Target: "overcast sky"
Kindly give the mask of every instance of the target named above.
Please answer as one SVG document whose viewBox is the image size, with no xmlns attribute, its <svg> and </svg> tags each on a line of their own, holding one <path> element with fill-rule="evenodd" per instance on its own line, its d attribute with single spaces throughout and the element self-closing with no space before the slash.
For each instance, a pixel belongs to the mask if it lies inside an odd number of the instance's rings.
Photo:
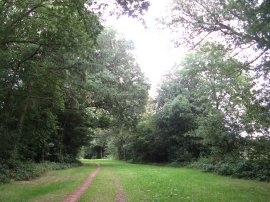
<svg viewBox="0 0 270 202">
<path fill-rule="evenodd" d="M 180 60 L 183 55 L 184 51 L 182 48 L 175 48 L 173 43 L 171 41 L 171 35 L 169 30 L 162 30 L 157 27 L 159 27 L 156 18 L 158 18 L 165 14 L 167 5 L 170 1 L 160 0 L 153 0 L 149 9 L 145 16 L 146 23 L 148 28 L 146 29 L 138 20 L 134 19 L 124 16 L 119 19 L 115 19 L 112 17 L 108 19 L 107 24 L 116 28 L 117 31 L 121 34 L 127 39 L 133 41 L 135 45 L 135 55 L 140 66 L 142 70 L 151 83 L 152 86 L 150 92 L 150 96 L 155 96 L 157 85 L 160 81 L 163 74 L 167 72 L 173 65 Z"/>
</svg>

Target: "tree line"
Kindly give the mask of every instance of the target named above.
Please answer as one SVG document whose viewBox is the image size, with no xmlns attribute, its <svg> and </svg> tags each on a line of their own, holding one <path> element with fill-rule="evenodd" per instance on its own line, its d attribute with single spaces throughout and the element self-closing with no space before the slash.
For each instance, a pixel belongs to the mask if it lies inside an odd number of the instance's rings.
<svg viewBox="0 0 270 202">
<path fill-rule="evenodd" d="M 201 0 L 199 1 L 173 1 L 170 17 L 165 19 L 163 23 L 177 33 L 182 32 L 181 39 L 176 39 L 176 43 L 184 43 L 190 47 L 190 51 L 180 63 L 175 65 L 169 73 L 165 75 L 158 90 L 157 98 L 148 102 L 147 111 L 136 127 L 129 134 L 123 135 L 122 149 L 126 155 L 121 157 L 128 160 L 138 162 L 170 162 L 177 165 L 187 165 L 222 174 L 264 180 L 269 180 L 270 150 L 270 143 L 269 128 L 270 124 L 269 107 L 269 30 L 269 1 L 225 1 L 215 0 L 211 1 Z"/>
<path fill-rule="evenodd" d="M 64 162 L 72 162 L 79 156 L 90 158 L 100 158 L 107 156 L 137 162 L 167 162 L 193 166 L 222 174 L 266 180 L 270 180 L 269 93 L 269 1 L 225 1 L 219 0 L 173 1 L 169 15 L 164 21 L 164 25 L 177 33 L 182 32 L 180 39 L 176 39 L 176 44 L 185 43 L 190 47 L 190 51 L 183 60 L 166 75 L 160 85 L 156 100 L 148 99 L 149 85 L 132 54 L 133 44 L 120 37 L 116 32 L 101 25 L 98 13 L 105 4 L 95 1 L 75 0 L 59 1 L 13 1 L 1 0 L 0 5 L 1 14 L 0 25 L 0 151 L 1 165 L 14 160 L 21 162 L 41 162 L 45 161 Z M 117 14 L 128 14 L 134 17 L 139 17 L 150 4 L 146 1 L 125 1 L 115 0 Z"/>
<path fill-rule="evenodd" d="M 119 127 L 129 127 L 133 125 L 142 113 L 144 104 L 147 98 L 148 84 L 132 54 L 133 44 L 121 38 L 111 29 L 105 29 L 101 24 L 97 13 L 98 9 L 91 7 L 98 4 L 102 6 L 99 2 L 81 0 L 53 1 L 12 1 L 0 0 L 0 7 L 1 12 L 0 19 L 0 84 L 0 158 L 2 163 L 12 160 L 42 162 L 40 161 L 72 162 L 77 158 L 82 146 L 87 145 L 94 136 L 95 128 Z M 127 13 L 133 16 L 139 15 L 149 4 L 145 1 L 114 1 L 121 9 L 121 14 Z"/>
</svg>

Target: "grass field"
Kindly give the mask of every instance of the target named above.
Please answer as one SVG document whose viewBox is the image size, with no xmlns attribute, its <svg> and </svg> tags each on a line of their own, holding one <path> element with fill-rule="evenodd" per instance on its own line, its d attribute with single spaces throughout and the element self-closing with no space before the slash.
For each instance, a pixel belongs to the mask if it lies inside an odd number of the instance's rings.
<svg viewBox="0 0 270 202">
<path fill-rule="evenodd" d="M 76 190 L 79 185 L 83 182 L 90 172 L 95 170 L 95 164 L 86 164 L 86 165 L 70 169 L 54 171 L 49 172 L 43 176 L 34 180 L 29 181 L 25 181 L 15 182 L 8 184 L 0 185 L 0 202 L 24 202 L 28 201 L 43 202 L 48 202 L 61 201 L 67 194 Z"/>
<path fill-rule="evenodd" d="M 270 183 L 261 182 L 248 180 L 234 179 L 209 173 L 204 173 L 200 171 L 192 169 L 145 165 L 131 164 L 119 161 L 105 160 L 83 160 L 85 166 L 78 168 L 70 169 L 66 170 L 49 172 L 45 176 L 29 182 L 17 182 L 9 184 L 0 185 L 0 201 L 61 201 L 66 194 L 75 190 L 88 174 L 95 169 L 96 163 L 101 165 L 101 171 L 95 179 L 92 185 L 79 201 L 95 201 L 106 202 L 115 201 L 116 190 L 115 183 L 116 177 L 120 180 L 122 187 L 127 199 L 131 202 L 142 201 L 163 201 L 165 202 L 182 201 L 241 201 L 245 202 L 252 201 L 265 202 L 270 201 Z"/>
</svg>

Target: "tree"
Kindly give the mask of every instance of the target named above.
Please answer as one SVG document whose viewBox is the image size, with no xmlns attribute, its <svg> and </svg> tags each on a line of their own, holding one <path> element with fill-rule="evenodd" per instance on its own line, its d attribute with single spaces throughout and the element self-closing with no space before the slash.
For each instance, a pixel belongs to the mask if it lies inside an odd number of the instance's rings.
<svg viewBox="0 0 270 202">
<path fill-rule="evenodd" d="M 189 161 L 195 158 L 198 158 L 200 151 L 199 145 L 196 141 L 196 137 L 192 136 L 191 133 L 196 127 L 195 117 L 192 111 L 193 106 L 191 104 L 184 96 L 179 95 L 172 100 L 167 102 L 162 109 L 157 115 L 157 126 L 159 130 L 163 140 L 163 144 L 167 145 L 167 157 L 166 161 Z"/>
<path fill-rule="evenodd" d="M 94 54 L 95 62 L 101 68 L 96 73 L 88 76 L 87 86 L 96 94 L 92 98 L 92 105 L 108 111 L 115 117 L 116 124 L 119 126 L 130 126 L 134 125 L 144 111 L 144 107 L 147 99 L 149 85 L 136 62 L 132 52 L 134 46 L 131 42 L 119 37 L 115 31 L 109 29 L 104 31 L 98 40 L 99 46 Z"/>
<path fill-rule="evenodd" d="M 95 0 L 93 1 L 87 1 L 88 4 L 91 10 L 100 14 L 101 14 L 106 11 L 109 6 L 109 12 L 110 14 L 119 16 L 120 15 L 129 15 L 129 16 L 141 19 L 141 18 L 144 13 L 144 11 L 146 11 L 150 5 L 150 4 L 149 0 L 120 0 L 106 1 L 98 0 L 100 1 Z"/>
<path fill-rule="evenodd" d="M 91 56 L 93 59 L 93 66 L 96 66 L 96 73 L 88 74 L 86 78 L 86 86 L 89 91 L 88 98 L 88 102 L 90 106 L 101 109 L 110 116 L 108 127 L 101 127 L 99 128 L 107 130 L 109 128 L 114 132 L 106 138 L 107 147 L 117 158 L 126 159 L 126 144 L 128 144 L 131 128 L 135 127 L 145 109 L 145 105 L 147 100 L 149 86 L 137 63 L 132 53 L 134 46 L 131 42 L 122 38 L 113 30 L 109 29 L 105 29 L 99 37 L 98 40 L 98 45 L 95 52 Z M 96 143 L 99 137 L 97 137 L 103 133 L 99 132 L 94 140 Z"/>
<path fill-rule="evenodd" d="M 65 108 L 65 101 L 67 94 L 64 88 L 72 82 L 66 80 L 68 76 L 74 72 L 78 72 L 81 67 L 79 58 L 83 58 L 84 54 L 82 50 L 86 50 L 84 46 L 92 47 L 101 28 L 100 24 L 94 14 L 86 9 L 83 1 L 70 1 L 65 2 L 51 1 L 1 1 L 1 8 L 0 49 L 1 65 L 0 117 L 1 145 L 1 158 L 7 158 L 18 155 L 23 158 L 39 160 L 43 159 L 49 144 L 52 139 L 56 139 L 58 122 L 57 121 L 57 113 Z"/>
<path fill-rule="evenodd" d="M 122 60 L 122 53 L 124 60 L 113 66 L 113 62 L 107 56 L 99 58 L 98 53 L 106 53 L 105 48 L 114 48 L 109 46 L 100 48 L 97 44 L 98 35 L 103 30 L 95 11 L 102 11 L 101 8 L 91 10 L 91 6 L 98 2 L 85 0 L 49 1 L 36 0 L 32 1 L 10 1 L 0 0 L 0 89 L 0 158 L 39 161 L 49 160 L 54 161 L 67 161 L 74 160 L 82 146 L 88 144 L 94 134 L 93 130 L 98 127 L 106 128 L 113 120 L 117 123 L 124 122 L 120 120 L 125 119 L 124 125 L 133 125 L 143 109 L 144 100 L 147 95 L 147 84 L 134 59 L 128 51 L 129 44 L 123 41 L 119 45 L 119 54 L 114 58 Z M 130 1 L 118 1 L 114 1 L 122 9 L 120 14 L 128 14 L 132 16 L 140 16 L 149 5 L 146 0 Z M 125 62 L 128 71 L 122 66 Z M 133 90 L 133 94 L 128 94 L 129 90 Z"/>
<path fill-rule="evenodd" d="M 168 25 L 173 29 L 183 27 L 183 33 L 190 40 L 185 40 L 196 46 L 206 39 L 216 40 L 227 46 L 229 54 L 228 56 L 232 58 L 239 58 L 245 63 L 241 67 L 242 70 L 248 70 L 252 74 L 257 76 L 252 78 L 256 84 L 252 90 L 253 97 L 248 96 L 242 101 L 246 100 L 245 109 L 245 116 L 235 114 L 234 118 L 241 116 L 242 121 L 241 125 L 245 125 L 245 131 L 252 137 L 259 134 L 267 137 L 269 133 L 269 97 L 267 92 L 269 91 L 269 38 L 269 10 L 270 6 L 269 1 L 225 1 L 219 0 L 207 1 L 203 0 L 197 1 L 189 1 L 175 0 L 172 6 L 172 14 Z M 242 92 L 250 95 L 250 91 L 244 91 Z"/>
<path fill-rule="evenodd" d="M 182 69 L 177 69 L 168 75 L 162 85 L 159 91 L 158 102 L 158 110 L 162 112 L 166 109 L 167 103 L 171 103 L 179 95 L 184 96 L 189 104 L 192 116 L 194 117 L 190 134 L 196 137 L 201 137 L 205 145 L 212 150 L 218 158 L 230 153 L 237 153 L 237 149 L 242 140 L 241 135 L 252 122 L 247 122 L 245 117 L 249 114 L 249 109 L 253 104 L 252 100 L 256 100 L 251 90 L 253 86 L 252 77 L 249 77 L 242 69 L 243 64 L 240 62 L 227 56 L 227 51 L 222 45 L 207 43 L 198 50 L 188 55 L 183 61 L 181 65 Z M 184 127 L 177 123 L 180 128 L 170 126 L 169 128 L 177 131 L 181 131 Z M 165 116 L 160 120 L 165 120 L 169 116 Z M 183 102 L 180 106 L 186 108 Z"/>
<path fill-rule="evenodd" d="M 268 71 L 269 69 L 267 64 L 269 63 L 269 35 L 268 31 L 269 25 L 269 9 L 270 5 L 268 1 L 235 1 L 231 0 L 227 1 L 219 0 L 208 1 L 204 0 L 194 1 L 189 1 L 175 0 L 172 6 L 172 16 L 171 21 L 167 23 L 173 27 L 183 27 L 186 35 L 190 39 L 187 41 L 192 42 L 192 39 L 197 38 L 197 42 L 209 37 L 211 35 L 217 38 L 216 36 L 223 36 L 226 45 L 227 43 L 232 49 L 239 48 L 243 50 L 252 47 L 256 49 L 251 56 L 247 59 L 246 66 L 256 61 L 259 57 L 263 57 L 261 69 Z M 255 54 L 255 52 L 259 52 L 259 54 Z"/>
</svg>

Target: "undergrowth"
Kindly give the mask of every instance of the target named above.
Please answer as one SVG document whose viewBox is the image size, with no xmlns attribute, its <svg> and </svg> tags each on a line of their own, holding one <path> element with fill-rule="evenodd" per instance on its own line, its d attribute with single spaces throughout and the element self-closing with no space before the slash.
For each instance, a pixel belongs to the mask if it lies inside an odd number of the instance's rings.
<svg viewBox="0 0 270 202">
<path fill-rule="evenodd" d="M 79 166 L 82 164 L 78 161 L 76 161 L 72 163 L 44 162 L 40 163 L 28 162 L 24 162 L 17 160 L 10 160 L 6 161 L 1 161 L 0 164 L 0 184 L 7 183 L 11 181 L 28 180 L 38 177 L 42 175 L 46 172 L 48 171 L 55 170 L 65 169 L 77 166 Z"/>
<path fill-rule="evenodd" d="M 257 160 L 247 160 L 243 159 L 233 160 L 226 160 L 215 163 L 210 159 L 204 158 L 202 158 L 197 161 L 190 164 L 188 167 L 198 168 L 204 171 L 209 172 L 214 172 L 221 175 L 230 176 L 237 178 L 254 179 L 262 181 L 270 181 L 270 162 L 261 161 Z"/>
</svg>

